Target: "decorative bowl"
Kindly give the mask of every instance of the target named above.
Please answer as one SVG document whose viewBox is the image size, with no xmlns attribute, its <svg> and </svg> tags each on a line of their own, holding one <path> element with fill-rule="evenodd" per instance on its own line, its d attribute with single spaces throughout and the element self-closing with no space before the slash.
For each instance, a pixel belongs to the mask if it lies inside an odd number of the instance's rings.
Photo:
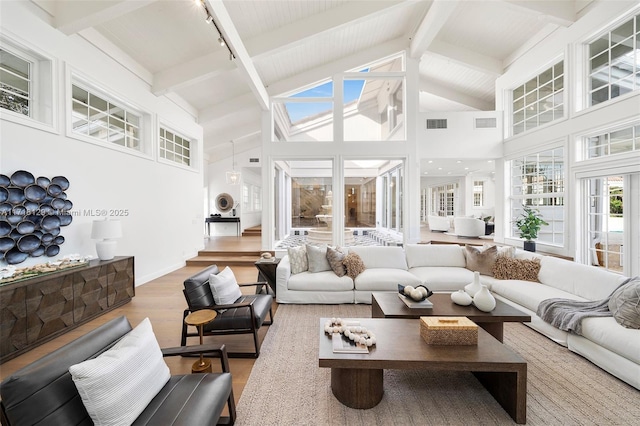
<svg viewBox="0 0 640 426">
<path fill-rule="evenodd" d="M 3 237 L 8 235 L 11 233 L 12 227 L 8 222 L 4 221 L 0 221 L 0 237 Z"/>
<path fill-rule="evenodd" d="M 46 256 L 51 257 L 56 256 L 60 251 L 60 247 L 57 245 L 51 245 L 47 247 L 46 246 L 45 252 Z"/>
<path fill-rule="evenodd" d="M 36 202 L 40 202 L 44 200 L 47 195 L 47 191 L 43 188 L 37 185 L 30 185 L 25 188 L 24 193 L 25 198 L 30 201 Z"/>
<path fill-rule="evenodd" d="M 56 197 L 62 193 L 63 191 L 61 187 L 59 185 L 52 183 L 47 188 L 47 192 L 50 196 L 55 197 Z"/>
<path fill-rule="evenodd" d="M 42 235 L 41 240 L 44 245 L 48 245 L 52 243 L 54 239 L 54 237 L 53 235 L 49 233 L 46 233 Z"/>
<path fill-rule="evenodd" d="M 60 226 L 67 226 L 71 223 L 73 218 L 72 215 L 68 214 L 61 214 L 60 216 L 59 214 L 60 222 Z"/>
<path fill-rule="evenodd" d="M 65 204 L 65 200 L 64 200 L 60 198 L 54 198 L 51 203 L 51 207 L 56 210 L 60 210 L 64 209 Z"/>
<path fill-rule="evenodd" d="M 51 179 L 51 183 L 57 185 L 64 191 L 69 188 L 70 184 L 68 179 L 66 177 L 62 176 L 56 176 Z"/>
<path fill-rule="evenodd" d="M 45 246 L 41 245 L 37 248 L 37 249 L 30 253 L 30 256 L 33 257 L 38 257 L 44 255 L 46 250 Z"/>
<path fill-rule="evenodd" d="M 9 186 L 11 182 L 9 177 L 7 175 L 1 174 L 0 175 L 0 187 L 1 187 L 5 188 Z"/>
<path fill-rule="evenodd" d="M 43 218 L 41 223 L 41 227 L 43 230 L 51 232 L 54 229 L 58 228 L 58 232 L 59 230 L 60 222 L 60 218 L 56 215 L 48 215 Z"/>
<path fill-rule="evenodd" d="M 417 300 L 412 297 L 409 298 L 418 302 L 419 302 L 423 301 L 429 297 L 433 295 L 433 292 L 423 285 L 419 285 L 413 288 L 415 288 L 423 287 L 427 291 L 427 295 L 422 297 L 421 299 Z M 398 293 L 399 293 L 404 296 L 408 296 L 404 293 L 405 286 L 398 284 Z"/>
<path fill-rule="evenodd" d="M 14 248 L 5 253 L 4 257 L 6 262 L 11 265 L 12 264 L 18 264 L 22 262 L 27 259 L 28 255 L 28 253 L 21 252 L 18 248 Z"/>
<path fill-rule="evenodd" d="M 40 245 L 41 241 L 36 235 L 30 234 L 31 235 L 26 235 L 20 238 L 17 243 L 17 247 L 23 252 L 27 252 L 28 253 L 33 251 L 37 249 Z"/>
<path fill-rule="evenodd" d="M 64 243 L 65 241 L 65 240 L 64 236 L 60 235 L 58 236 L 57 236 L 53 239 L 53 243 L 57 245 L 60 245 Z"/>
<path fill-rule="evenodd" d="M 46 189 L 49 185 L 51 182 L 49 178 L 42 176 L 41 176 L 36 179 L 36 184 L 44 189 Z"/>
<path fill-rule="evenodd" d="M 0 215 L 6 215 L 12 211 L 13 207 L 8 203 L 0 203 Z"/>
<path fill-rule="evenodd" d="M 12 204 L 15 205 L 21 204 L 25 199 L 24 189 L 22 188 L 10 187 L 8 189 L 8 196 L 7 201 Z"/>
<path fill-rule="evenodd" d="M 35 225 L 32 221 L 24 220 L 17 224 L 16 228 L 21 234 L 25 235 L 33 233 L 35 230 Z"/>
<path fill-rule="evenodd" d="M 12 174 L 11 179 L 11 183 L 16 186 L 23 188 L 35 183 L 35 179 L 33 175 L 27 171 L 22 170 L 18 170 Z"/>
<path fill-rule="evenodd" d="M 0 240 L 0 253 L 4 253 L 9 250 L 13 248 L 15 245 L 15 243 L 13 239 L 8 237 L 1 237 Z"/>
<path fill-rule="evenodd" d="M 0 202 L 6 202 L 9 196 L 9 192 L 7 188 L 1 187 L 0 188 Z"/>
</svg>

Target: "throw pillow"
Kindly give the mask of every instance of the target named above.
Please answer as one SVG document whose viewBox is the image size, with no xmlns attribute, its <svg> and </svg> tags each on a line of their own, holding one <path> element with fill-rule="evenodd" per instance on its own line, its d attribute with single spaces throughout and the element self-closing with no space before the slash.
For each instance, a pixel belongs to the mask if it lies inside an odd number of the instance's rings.
<svg viewBox="0 0 640 426">
<path fill-rule="evenodd" d="M 291 268 L 291 274 L 297 274 L 308 270 L 308 260 L 306 250 L 306 246 L 302 245 L 302 246 L 288 248 L 287 250 L 290 262 Z"/>
<path fill-rule="evenodd" d="M 332 270 L 326 256 L 327 250 L 327 246 L 318 247 L 310 245 L 307 245 L 306 247 L 308 262 L 308 268 L 309 272 L 314 273 L 319 272 L 328 271 Z"/>
<path fill-rule="evenodd" d="M 127 334 L 111 348 L 95 358 L 70 366 L 69 372 L 87 411 L 95 425 L 113 425 L 132 424 L 171 377 L 169 369 L 163 359 L 162 354 L 148 318 L 145 318 L 140 324 Z"/>
<path fill-rule="evenodd" d="M 504 256 L 512 258 L 515 258 L 515 254 L 516 250 L 515 246 L 496 246 L 497 247 L 497 255 L 500 256 Z M 482 247 L 483 247 L 483 251 L 486 250 L 496 245 L 485 243 L 484 243 Z"/>
<path fill-rule="evenodd" d="M 503 256 L 498 256 L 495 262 L 493 270 L 493 276 L 498 279 L 506 280 L 506 279 L 538 282 L 538 275 L 540 268 L 540 259 L 531 259 L 531 260 L 511 258 Z"/>
<path fill-rule="evenodd" d="M 477 271 L 484 275 L 493 276 L 493 269 L 497 256 L 497 247 L 493 246 L 483 251 L 473 246 L 465 245 L 466 264 L 466 268 L 472 271 Z"/>
<path fill-rule="evenodd" d="M 355 253 L 351 252 L 347 254 L 343 260 L 343 263 L 346 269 L 348 276 L 355 280 L 356 277 L 365 270 L 365 266 L 363 261 L 361 257 Z"/>
<path fill-rule="evenodd" d="M 346 268 L 343 261 L 346 255 L 337 249 L 338 248 L 334 249 L 330 247 L 327 247 L 327 252 L 326 257 L 329 264 L 331 268 L 338 277 L 342 277 L 347 273 Z"/>
<path fill-rule="evenodd" d="M 616 321 L 621 325 L 627 328 L 636 329 L 640 329 L 640 276 L 630 279 L 616 290 L 612 294 L 609 301 L 608 306 Z"/>
<path fill-rule="evenodd" d="M 209 282 L 215 303 L 219 305 L 232 304 L 239 298 L 242 296 L 241 290 L 239 286 L 232 270 L 227 266 L 217 274 L 211 274 L 209 278 Z"/>
</svg>

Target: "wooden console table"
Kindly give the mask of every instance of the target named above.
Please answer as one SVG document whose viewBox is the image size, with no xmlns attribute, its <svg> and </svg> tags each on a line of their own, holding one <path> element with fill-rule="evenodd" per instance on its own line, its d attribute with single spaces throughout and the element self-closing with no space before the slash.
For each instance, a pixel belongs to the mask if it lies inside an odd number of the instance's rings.
<svg viewBox="0 0 640 426">
<path fill-rule="evenodd" d="M 128 302 L 135 296 L 134 257 L 116 257 L 108 261 L 92 260 L 85 265 L 66 269 L 6 284 L 0 285 L 0 364 Z"/>
<path fill-rule="evenodd" d="M 240 236 L 240 232 L 241 226 L 240 221 L 240 217 L 230 216 L 212 216 L 205 218 L 205 223 L 207 227 L 207 235 L 210 236 L 210 223 L 236 223 L 237 231 L 237 236 Z"/>
</svg>

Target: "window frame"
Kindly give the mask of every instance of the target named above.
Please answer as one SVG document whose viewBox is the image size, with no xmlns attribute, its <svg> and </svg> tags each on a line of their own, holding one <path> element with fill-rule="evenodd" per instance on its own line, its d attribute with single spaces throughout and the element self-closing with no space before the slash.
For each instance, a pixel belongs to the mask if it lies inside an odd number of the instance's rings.
<svg viewBox="0 0 640 426">
<path fill-rule="evenodd" d="M 168 123 L 162 120 L 159 120 L 156 133 L 157 137 L 157 159 L 159 163 L 165 164 L 189 170 L 197 171 L 199 169 L 198 164 L 198 148 L 199 144 L 198 140 L 187 133 Z M 162 157 L 162 138 L 161 133 L 163 129 L 166 132 L 170 132 L 184 140 L 189 141 L 189 155 L 189 165 Z"/>
</svg>

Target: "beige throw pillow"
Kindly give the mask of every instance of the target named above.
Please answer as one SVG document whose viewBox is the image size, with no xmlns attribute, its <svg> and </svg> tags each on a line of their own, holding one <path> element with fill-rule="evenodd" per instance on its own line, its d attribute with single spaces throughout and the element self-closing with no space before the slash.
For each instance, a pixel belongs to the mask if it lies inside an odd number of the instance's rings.
<svg viewBox="0 0 640 426">
<path fill-rule="evenodd" d="M 306 245 L 306 249 L 308 261 L 308 268 L 309 272 L 313 273 L 326 271 L 330 271 L 331 267 L 327 259 L 327 246 L 318 247 L 310 245 Z"/>
<path fill-rule="evenodd" d="M 355 253 L 351 252 L 344 257 L 343 263 L 346 268 L 347 274 L 350 277 L 355 280 L 356 277 L 365 270 L 365 266 L 363 261 L 361 257 Z"/>
<path fill-rule="evenodd" d="M 308 270 L 308 261 L 306 249 L 306 246 L 302 245 L 304 246 L 292 247 L 287 249 L 288 254 L 291 268 L 291 274 L 297 274 Z"/>
<path fill-rule="evenodd" d="M 347 271 L 343 261 L 346 255 L 337 249 L 334 249 L 330 247 L 327 247 L 326 257 L 329 264 L 334 273 L 339 277 L 346 275 Z"/>
<path fill-rule="evenodd" d="M 472 271 L 477 271 L 484 275 L 493 276 L 493 269 L 497 256 L 497 246 L 492 246 L 486 250 L 482 250 L 472 246 L 466 245 L 465 247 L 466 263 L 466 268 Z"/>
<path fill-rule="evenodd" d="M 538 282 L 538 275 L 540 268 L 540 259 L 534 259 L 531 260 L 511 258 L 499 255 L 495 262 L 493 270 L 493 276 L 498 279 L 504 280 L 508 279 L 515 280 L 520 280 Z"/>
</svg>

